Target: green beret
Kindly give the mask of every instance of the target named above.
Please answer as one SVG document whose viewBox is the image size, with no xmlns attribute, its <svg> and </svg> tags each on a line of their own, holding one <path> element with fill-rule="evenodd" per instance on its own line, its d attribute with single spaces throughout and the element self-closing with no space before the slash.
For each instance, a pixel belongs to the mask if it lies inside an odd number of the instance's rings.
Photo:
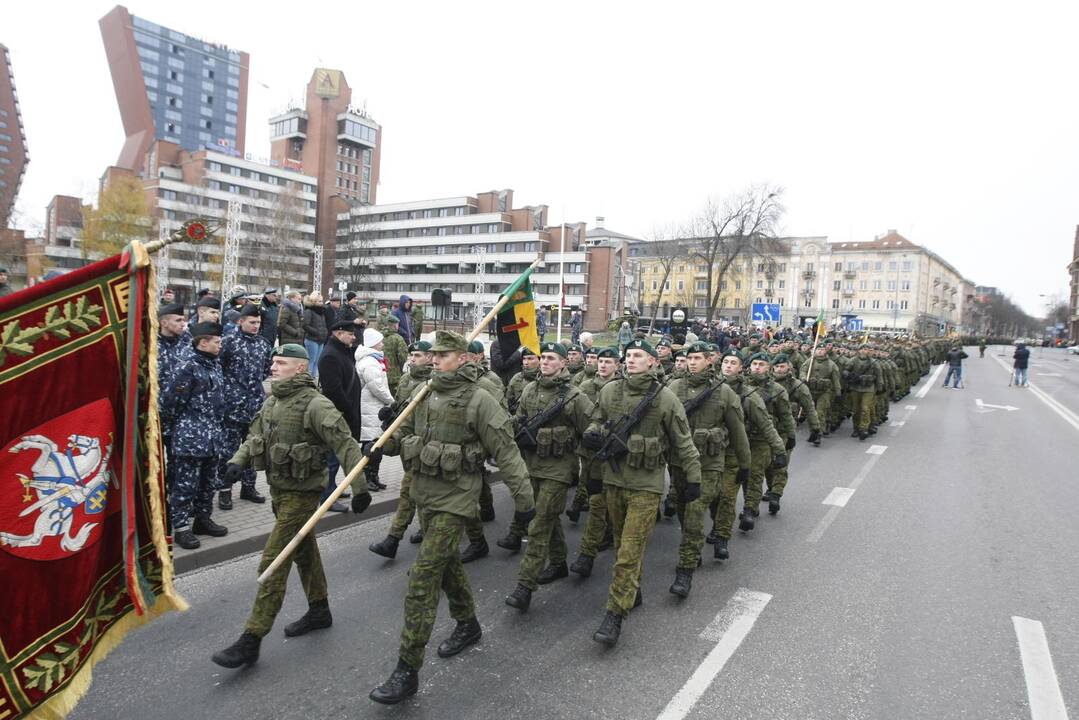
<svg viewBox="0 0 1079 720">
<path fill-rule="evenodd" d="M 522 346 L 520 350 L 522 357 L 529 356 L 536 356 L 536 353 L 532 351 L 530 347 L 526 346 Z"/>
<path fill-rule="evenodd" d="M 541 353 L 555 353 L 566 359 L 568 353 L 566 347 L 560 343 L 554 342 L 545 342 L 540 345 Z"/>
<path fill-rule="evenodd" d="M 483 345 L 479 340 L 474 340 L 468 344 L 467 349 L 468 353 L 479 354 L 484 354 L 485 350 Z"/>
<path fill-rule="evenodd" d="M 412 343 L 408 348 L 408 352 L 431 352 L 432 348 L 432 344 L 427 341 L 421 340 Z"/>
<path fill-rule="evenodd" d="M 277 356 L 309 360 L 309 356 L 304 346 L 296 343 L 286 343 L 275 348 L 273 352 L 273 356 Z"/>
<path fill-rule="evenodd" d="M 632 349 L 638 349 L 646 352 L 654 357 L 658 358 L 658 354 L 654 347 L 646 340 L 638 339 L 627 344 L 625 348 L 627 352 Z"/>
<path fill-rule="evenodd" d="M 597 358 L 606 358 L 619 359 L 619 354 L 617 348 L 613 347 L 606 347 L 600 348 L 597 352 Z"/>
<path fill-rule="evenodd" d="M 662 338 L 656 345 L 656 347 L 667 347 L 669 348 L 673 346 L 670 340 L 666 338 Z"/>
<path fill-rule="evenodd" d="M 711 348 L 709 344 L 702 341 L 698 341 L 688 346 L 684 351 L 687 355 L 693 353 L 707 353 L 711 352 Z"/>
<path fill-rule="evenodd" d="M 761 352 L 757 352 L 748 359 L 750 364 L 754 361 L 759 360 L 767 363 L 771 363 L 770 357 L 767 353 Z"/>
<path fill-rule="evenodd" d="M 598 349 L 593 346 L 585 350 L 584 354 L 585 356 L 594 355 L 598 355 Z"/>
<path fill-rule="evenodd" d="M 399 324 L 400 318 L 395 315 L 391 314 L 385 319 L 388 324 Z"/>
<path fill-rule="evenodd" d="M 437 330 L 435 336 L 435 340 L 431 349 L 432 352 L 467 352 L 469 347 L 464 337 L 451 331 L 441 330 Z"/>
<path fill-rule="evenodd" d="M 789 363 L 790 361 L 789 356 L 784 353 L 779 353 L 772 358 L 772 363 L 777 365 L 783 363 Z"/>
<path fill-rule="evenodd" d="M 583 354 L 583 347 L 579 344 L 573 344 L 567 347 L 567 352 L 571 351 L 575 351 Z"/>
<path fill-rule="evenodd" d="M 688 355 L 684 349 L 680 349 L 677 351 L 673 352 L 672 357 L 676 359 L 680 358 L 684 358 Z"/>
<path fill-rule="evenodd" d="M 709 343 L 708 345 L 710 353 L 711 352 L 719 352 L 720 348 L 718 344 L 713 343 Z"/>
<path fill-rule="evenodd" d="M 726 359 L 728 357 L 732 357 L 738 359 L 741 363 L 742 361 L 741 355 L 735 350 L 733 349 L 729 349 L 722 355 L 722 359 Z"/>
<path fill-rule="evenodd" d="M 752 340 L 761 340 L 761 335 L 759 334 L 752 334 L 749 339 Z"/>
</svg>

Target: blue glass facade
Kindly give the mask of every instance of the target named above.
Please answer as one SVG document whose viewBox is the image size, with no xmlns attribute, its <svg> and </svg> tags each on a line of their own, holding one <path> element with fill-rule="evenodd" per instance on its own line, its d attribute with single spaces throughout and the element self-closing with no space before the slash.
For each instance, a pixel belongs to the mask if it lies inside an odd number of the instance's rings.
<svg viewBox="0 0 1079 720">
<path fill-rule="evenodd" d="M 154 121 L 156 138 L 175 142 L 190 151 L 205 148 L 236 155 L 244 129 L 238 126 L 241 93 L 240 52 L 204 41 L 135 17 L 134 34 L 147 93 Z"/>
</svg>

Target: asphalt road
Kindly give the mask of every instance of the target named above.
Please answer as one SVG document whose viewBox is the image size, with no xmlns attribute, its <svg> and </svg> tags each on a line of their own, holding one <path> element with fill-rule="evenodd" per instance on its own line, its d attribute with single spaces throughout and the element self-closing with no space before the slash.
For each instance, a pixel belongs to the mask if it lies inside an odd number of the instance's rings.
<svg viewBox="0 0 1079 720">
<path fill-rule="evenodd" d="M 644 605 L 627 619 L 619 646 L 610 651 L 590 640 L 603 615 L 612 553 L 601 554 L 591 579 L 569 578 L 538 590 L 525 616 L 502 603 L 513 587 L 519 559 L 492 545 L 513 512 L 505 487 L 495 488 L 499 519 L 486 527 L 492 557 L 467 566 L 485 636 L 480 644 L 450 660 L 438 659 L 433 648 L 453 627 L 443 602 L 417 697 L 391 708 L 374 705 L 366 696 L 394 667 L 407 571 L 416 549 L 404 543 L 395 561 L 384 561 L 365 549 L 386 532 L 388 517 L 352 526 L 319 539 L 331 589 L 334 628 L 287 641 L 280 629 L 306 609 L 295 574 L 277 627 L 263 642 L 260 662 L 250 669 L 226 672 L 208 658 L 240 633 L 254 595 L 257 555 L 188 575 L 177 581 L 192 610 L 168 616 L 131 635 L 95 672 L 94 684 L 71 718 L 458 718 L 502 720 L 513 718 L 713 718 L 1029 718 L 1058 720 L 1079 712 L 1079 580 L 1076 575 L 1079 487 L 1073 482 L 1079 426 L 1079 362 L 1049 349 L 1032 359 L 1033 390 L 1007 387 L 1010 349 L 993 347 L 982 360 L 974 348 L 966 365 L 967 389 L 942 390 L 940 373 L 892 408 L 890 424 L 865 443 L 849 437 L 849 423 L 819 449 L 802 442 L 794 452 L 791 479 L 779 516 L 762 516 L 755 531 L 732 539 L 730 562 L 705 561 L 687 601 L 669 594 L 678 543 L 678 523 L 664 519 L 649 544 L 643 583 Z M 570 548 L 576 548 L 581 528 L 567 523 Z"/>
</svg>

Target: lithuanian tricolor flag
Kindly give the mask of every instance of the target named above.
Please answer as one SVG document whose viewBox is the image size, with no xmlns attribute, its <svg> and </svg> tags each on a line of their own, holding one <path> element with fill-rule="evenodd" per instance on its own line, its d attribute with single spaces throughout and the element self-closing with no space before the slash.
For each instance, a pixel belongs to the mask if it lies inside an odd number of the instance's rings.
<svg viewBox="0 0 1079 720">
<path fill-rule="evenodd" d="M 539 340 L 536 324 L 536 311 L 530 281 L 532 268 L 529 268 L 510 285 L 501 295 L 509 300 L 497 316 L 497 336 L 503 358 L 507 358 L 520 347 L 527 347 L 539 355 Z"/>
</svg>

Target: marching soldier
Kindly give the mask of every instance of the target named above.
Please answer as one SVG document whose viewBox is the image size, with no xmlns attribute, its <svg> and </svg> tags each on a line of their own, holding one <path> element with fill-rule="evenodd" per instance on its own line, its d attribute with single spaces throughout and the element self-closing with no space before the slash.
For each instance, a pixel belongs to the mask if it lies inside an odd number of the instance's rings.
<svg viewBox="0 0 1079 720">
<path fill-rule="evenodd" d="M 851 437 L 857 437 L 861 440 L 865 440 L 871 432 L 875 433 L 873 426 L 874 403 L 878 385 L 882 385 L 881 372 L 871 357 L 871 348 L 865 344 L 859 347 L 858 356 L 849 362 L 846 372 L 854 417 L 854 431 Z"/>
<path fill-rule="evenodd" d="M 273 351 L 270 395 L 252 423 L 247 438 L 227 463 L 226 482 L 235 483 L 246 467 L 266 471 L 275 521 L 258 567 L 261 575 L 319 506 L 326 479 L 328 453 L 332 452 L 349 471 L 361 460 L 361 448 L 353 438 L 347 421 L 328 398 L 322 395 L 308 369 L 309 356 L 303 346 L 285 343 Z M 310 609 L 301 618 L 285 627 L 284 634 L 290 638 L 332 626 L 326 580 L 314 532 L 307 534 L 289 558 L 257 589 L 254 606 L 238 641 L 212 656 L 213 663 L 231 669 L 257 662 L 262 638 L 270 631 L 284 600 L 287 578 L 295 562 Z M 353 482 L 352 510 L 360 514 L 370 505 L 371 496 L 362 477 Z"/>
<path fill-rule="evenodd" d="M 588 427 L 594 406 L 591 400 L 572 384 L 572 379 L 565 367 L 567 352 L 562 344 L 548 342 L 541 346 L 540 377 L 524 389 L 515 419 L 517 444 L 530 473 L 537 514 L 527 528 L 529 543 L 520 565 L 517 586 L 506 599 L 506 604 L 523 612 L 529 609 L 532 594 L 539 586 L 569 576 L 566 561 L 567 550 L 561 519 L 573 474 L 572 469 L 579 461 L 576 451 L 579 438 Z"/>
<path fill-rule="evenodd" d="M 627 346 L 625 357 L 626 376 L 604 386 L 583 443 L 585 448 L 596 452 L 596 462 L 604 462 L 602 485 L 614 531 L 616 559 L 608 595 L 606 615 L 592 639 L 611 648 L 618 642 L 624 617 L 641 602 L 640 582 L 645 546 L 655 524 L 664 487 L 664 473 L 668 453 L 685 473 L 687 504 L 700 496 L 701 467 L 682 405 L 669 389 L 662 386 L 658 369 L 659 353 L 645 340 L 635 340 Z M 599 478 L 590 474 L 589 481 L 596 488 Z"/>
<path fill-rule="evenodd" d="M 694 570 L 701 564 L 701 550 L 705 542 L 704 519 L 706 509 L 717 499 L 728 450 L 732 448 L 737 468 L 750 469 L 752 457 L 740 399 L 731 388 L 718 378 L 710 362 L 707 343 L 697 342 L 687 347 L 687 372 L 684 378 L 674 380 L 668 387 L 683 405 L 693 440 L 700 456 L 701 472 L 700 497 L 688 502 L 686 473 L 674 458 L 670 464 L 671 494 L 675 496 L 676 511 L 681 519 L 682 531 L 674 582 L 669 592 L 684 598 L 690 594 Z"/>
<path fill-rule="evenodd" d="M 809 424 L 810 432 L 808 441 L 819 447 L 822 430 L 821 424 L 809 386 L 806 382 L 797 378 L 788 357 L 783 352 L 773 358 L 773 380 L 787 392 L 791 406 L 797 404 Z M 769 467 L 765 473 L 767 489 L 761 499 L 768 501 L 770 514 L 777 514 L 780 509 L 781 498 L 788 481 L 789 463 L 781 468 Z M 788 440 L 788 455 L 793 452 L 792 436 Z"/>
<path fill-rule="evenodd" d="M 529 348 L 521 347 L 522 370 L 511 378 L 506 390 L 506 396 L 508 409 L 511 415 L 515 415 L 521 395 L 526 385 L 537 378 L 539 371 L 539 357 Z"/>
<path fill-rule="evenodd" d="M 597 358 L 598 349 L 591 346 L 584 351 L 584 366 L 582 371 L 572 376 L 573 383 L 578 386 L 585 381 L 595 377 L 597 369 Z"/>
<path fill-rule="evenodd" d="M 387 382 L 391 393 L 396 397 L 398 386 L 402 377 L 404 364 L 409 358 L 409 351 L 404 339 L 398 332 L 400 320 L 396 315 L 390 315 L 388 319 L 389 332 L 384 335 L 382 351 L 386 368 Z"/>
<path fill-rule="evenodd" d="M 269 342 L 259 331 L 261 320 L 259 307 L 249 303 L 240 310 L 236 320 L 236 330 L 224 336 L 219 357 L 224 380 L 225 415 L 222 429 L 224 448 L 218 470 L 221 486 L 218 497 L 218 505 L 221 510 L 231 510 L 233 506 L 231 484 L 224 483 L 226 460 L 234 454 L 246 436 L 249 426 L 261 407 L 265 396 L 262 382 L 270 375 L 271 349 Z M 256 472 L 248 468 L 241 476 L 240 498 L 258 504 L 264 503 L 266 498 L 255 489 Z"/>
<path fill-rule="evenodd" d="M 219 537 L 227 534 L 228 530 L 211 519 L 219 458 L 223 456 L 225 447 L 220 419 L 225 407 L 222 372 L 218 358 L 221 348 L 222 327 L 214 322 L 203 322 L 190 326 L 193 350 L 164 393 L 164 414 L 173 421 L 172 441 L 173 483 L 169 499 L 171 519 L 175 543 L 184 549 L 197 549 L 201 544 L 196 535 Z"/>
<path fill-rule="evenodd" d="M 400 381 L 394 404 L 380 410 L 380 418 L 383 423 L 383 430 L 387 429 L 394 419 L 410 401 L 413 394 L 430 379 L 431 375 L 433 355 L 431 351 L 432 345 L 427 341 L 418 341 L 409 346 L 409 371 L 403 375 Z M 369 546 L 369 551 L 392 560 L 396 555 L 399 543 L 415 515 L 415 505 L 410 496 L 412 473 L 406 468 L 402 476 L 399 502 L 390 526 L 389 532 L 385 539 Z M 421 529 L 411 536 L 410 543 L 415 544 L 422 542 L 423 537 Z"/>
<path fill-rule="evenodd" d="M 441 593 L 445 590 L 456 629 L 438 648 L 439 657 L 451 657 L 482 638 L 468 579 L 463 569 L 457 547 L 466 522 L 476 518 L 482 481 L 478 472 L 485 459 L 493 456 L 515 501 L 515 520 L 526 526 L 535 513 L 528 471 L 513 440 L 512 422 L 500 403 L 478 384 L 481 368 L 467 360 L 467 345 L 463 337 L 452 332 L 438 331 L 433 347 L 434 363 L 430 393 L 384 446 L 388 455 L 400 454 L 404 467 L 412 473 L 411 495 L 419 511 L 424 535 L 416 561 L 410 570 L 398 664 L 387 680 L 369 693 L 372 701 L 393 705 L 418 691 L 418 673 L 433 626 Z"/>
<path fill-rule="evenodd" d="M 489 547 L 484 534 L 482 523 L 490 522 L 495 519 L 492 493 L 490 489 L 489 473 L 485 465 L 481 462 L 480 473 L 482 482 L 479 500 L 480 509 L 478 518 L 470 518 L 466 525 L 466 534 L 470 542 L 462 553 L 461 562 L 468 563 L 486 557 L 489 553 Z M 468 346 L 468 360 L 476 366 L 478 374 L 477 383 L 500 403 L 504 410 L 507 406 L 506 387 L 496 373 L 489 369 L 485 356 L 485 349 L 481 342 L 474 340 Z M 520 550 L 519 538 L 517 547 L 509 549 Z M 497 542 L 503 548 L 502 539 Z"/>
<path fill-rule="evenodd" d="M 675 363 L 672 350 L 672 342 L 666 338 L 663 338 L 657 342 L 655 348 L 659 361 L 659 365 L 663 372 L 662 375 L 665 382 L 668 381 L 674 370 Z"/>
<path fill-rule="evenodd" d="M 822 434 L 825 438 L 830 434 L 832 427 L 832 403 L 842 394 L 842 385 L 838 367 L 828 356 L 828 352 L 826 347 L 819 345 L 814 354 L 813 363 L 811 369 L 808 361 L 803 365 L 802 378 L 809 387 L 815 406 L 816 412 L 819 420 L 823 426 Z"/>
<path fill-rule="evenodd" d="M 571 375 L 575 376 L 583 371 L 584 367 L 584 361 L 583 348 L 578 344 L 571 344 L 567 349 L 568 356 L 567 365 L 567 369 Z"/>
<path fill-rule="evenodd" d="M 796 445 L 796 428 L 787 392 L 771 376 L 771 364 L 768 356 L 762 353 L 751 358 L 748 382 L 762 395 L 777 431 L 785 444 L 786 456 L 785 468 L 789 463 L 789 454 Z M 758 507 L 762 497 L 768 468 L 775 463 L 770 463 L 767 450 L 762 446 L 761 451 L 754 455 L 754 461 L 739 527 L 744 532 L 752 530 L 759 515 Z"/>
</svg>

